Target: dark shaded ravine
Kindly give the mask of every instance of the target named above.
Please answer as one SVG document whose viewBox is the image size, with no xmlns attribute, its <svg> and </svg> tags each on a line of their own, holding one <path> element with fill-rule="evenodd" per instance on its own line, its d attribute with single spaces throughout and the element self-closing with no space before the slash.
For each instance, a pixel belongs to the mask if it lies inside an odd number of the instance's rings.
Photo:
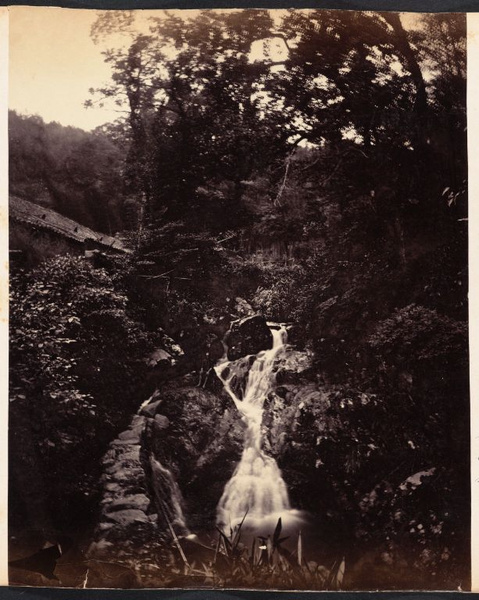
<svg viewBox="0 0 479 600">
<path fill-rule="evenodd" d="M 84 556 L 65 555 L 59 561 L 55 572 L 63 585 L 94 587 L 200 587 L 207 584 L 192 571 L 183 574 L 182 563 L 208 565 L 213 561 L 218 537 L 217 524 L 226 531 L 249 511 L 242 533 L 245 541 L 259 535 L 271 536 L 281 515 L 287 550 L 295 552 L 300 529 L 304 559 L 327 570 L 345 560 L 344 589 L 371 589 L 377 581 L 383 589 L 403 589 L 405 580 L 412 587 L 423 587 L 427 571 L 415 566 L 415 559 L 407 544 L 401 547 L 374 525 L 380 519 L 399 514 L 406 502 L 417 510 L 430 510 L 430 495 L 436 489 L 439 471 L 429 464 L 412 471 L 401 466 L 393 471 L 378 449 L 381 438 L 375 431 L 376 424 L 388 421 L 384 401 L 376 394 L 322 381 L 311 350 L 297 350 L 287 342 L 283 326 L 271 331 L 264 318 L 258 315 L 234 322 L 225 337 L 226 355 L 201 377 L 194 371 L 162 381 L 133 417 L 129 426 L 112 441 L 102 461 L 101 496 L 93 533 L 86 533 L 78 545 L 84 549 Z M 353 449 L 362 442 L 362 455 Z"/>
</svg>

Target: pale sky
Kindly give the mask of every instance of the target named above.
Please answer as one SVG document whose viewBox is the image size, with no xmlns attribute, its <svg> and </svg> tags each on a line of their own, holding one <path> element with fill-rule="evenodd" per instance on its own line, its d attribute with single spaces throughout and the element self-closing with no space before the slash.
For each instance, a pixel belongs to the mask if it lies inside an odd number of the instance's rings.
<svg viewBox="0 0 479 600">
<path fill-rule="evenodd" d="M 98 12 L 94 10 L 69 9 L 45 7 L 10 7 L 10 61 L 9 106 L 23 114 L 39 114 L 46 122 L 57 121 L 64 125 L 74 125 L 88 130 L 116 118 L 118 114 L 110 110 L 97 108 L 84 109 L 83 102 L 91 97 L 88 91 L 109 81 L 110 69 L 103 61 L 100 48 L 94 44 L 89 35 L 91 26 Z"/>
</svg>

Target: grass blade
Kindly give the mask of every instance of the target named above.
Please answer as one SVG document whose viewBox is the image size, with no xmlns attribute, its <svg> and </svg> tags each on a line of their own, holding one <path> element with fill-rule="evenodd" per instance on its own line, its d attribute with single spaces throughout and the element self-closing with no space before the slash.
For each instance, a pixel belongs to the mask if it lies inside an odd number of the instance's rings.
<svg viewBox="0 0 479 600">
<path fill-rule="evenodd" d="M 280 536 L 282 528 L 282 523 L 281 516 L 278 520 L 273 536 L 273 546 L 277 546 Z"/>
<path fill-rule="evenodd" d="M 298 536 L 297 553 L 298 564 L 301 568 L 303 560 L 302 549 L 302 534 L 300 529 Z"/>
<path fill-rule="evenodd" d="M 233 548 L 237 548 L 236 547 L 239 542 L 241 531 L 243 525 L 249 510 L 250 509 L 247 509 L 242 519 L 242 520 L 238 526 L 237 530 L 234 537 L 232 541 L 232 544 Z"/>
<path fill-rule="evenodd" d="M 340 590 L 343 582 L 345 571 L 345 557 L 343 557 L 341 562 L 338 568 L 335 579 L 336 588 Z"/>
</svg>

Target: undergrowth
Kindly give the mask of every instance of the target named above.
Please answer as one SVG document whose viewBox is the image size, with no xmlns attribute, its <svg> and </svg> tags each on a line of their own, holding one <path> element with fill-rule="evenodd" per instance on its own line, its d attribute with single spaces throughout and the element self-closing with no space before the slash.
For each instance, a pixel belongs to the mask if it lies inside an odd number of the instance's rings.
<svg viewBox="0 0 479 600">
<path fill-rule="evenodd" d="M 341 590 L 345 571 L 345 557 L 337 557 L 330 566 L 320 565 L 314 561 L 308 560 L 303 551 L 302 532 L 298 532 L 294 550 L 288 550 L 284 545 L 289 536 L 281 537 L 282 521 L 280 517 L 273 533 L 267 536 L 255 536 L 248 542 L 244 541 L 243 526 L 246 514 L 242 521 L 226 533 L 217 527 L 218 535 L 215 548 L 212 548 L 211 560 L 198 559 L 193 552 L 190 556 L 183 549 L 181 540 L 175 535 L 173 541 L 178 551 L 177 564 L 174 569 L 178 575 L 184 575 L 187 579 L 194 578 L 199 586 L 286 589 Z"/>
</svg>

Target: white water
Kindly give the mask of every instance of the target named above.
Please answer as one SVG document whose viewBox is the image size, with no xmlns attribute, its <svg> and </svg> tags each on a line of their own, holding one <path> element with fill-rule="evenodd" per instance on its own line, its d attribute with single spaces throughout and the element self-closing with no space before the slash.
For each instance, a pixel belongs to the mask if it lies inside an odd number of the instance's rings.
<svg viewBox="0 0 479 600">
<path fill-rule="evenodd" d="M 233 526 L 239 522 L 248 514 L 248 519 L 258 520 L 290 510 L 290 506 L 286 485 L 282 478 L 280 470 L 275 460 L 264 453 L 262 447 L 261 430 L 264 400 L 271 389 L 274 380 L 273 369 L 275 360 L 284 350 L 287 337 L 285 327 L 273 331 L 273 346 L 271 350 L 260 352 L 250 368 L 244 394 L 242 399 L 232 390 L 233 378 L 240 376 L 244 365 L 244 360 L 224 362 L 214 368 L 233 400 L 247 426 L 242 457 L 232 477 L 225 487 L 217 509 L 217 523 L 224 527 Z"/>
<path fill-rule="evenodd" d="M 161 515 L 166 519 L 177 534 L 186 535 L 190 533 L 188 529 L 182 507 L 183 499 L 178 485 L 172 473 L 160 463 L 157 459 L 150 457 L 150 464 L 152 471 L 152 480 L 156 501 Z"/>
</svg>

